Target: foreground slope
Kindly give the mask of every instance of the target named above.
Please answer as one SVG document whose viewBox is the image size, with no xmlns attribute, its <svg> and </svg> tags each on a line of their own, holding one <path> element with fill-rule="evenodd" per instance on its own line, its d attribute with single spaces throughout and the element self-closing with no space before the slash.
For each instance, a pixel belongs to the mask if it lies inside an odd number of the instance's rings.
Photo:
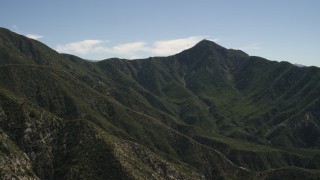
<svg viewBox="0 0 320 180">
<path fill-rule="evenodd" d="M 71 55 L 61 55 L 40 43 L 1 28 L 0 33 L 0 136 L 0 157 L 5 160 L 0 162 L 0 177 L 6 179 L 14 178 L 67 179 L 208 179 L 216 178 L 239 179 L 265 179 L 281 177 L 302 177 L 319 178 L 319 171 L 303 169 L 308 168 L 315 169 L 319 168 L 319 122 L 318 87 L 319 69 L 311 67 L 299 69 L 287 63 L 272 62 L 256 57 L 251 57 L 240 51 L 226 49 L 212 42 L 204 40 L 192 48 L 173 56 L 130 61 L 117 59 L 113 59 L 97 62 L 89 62 Z"/>
</svg>

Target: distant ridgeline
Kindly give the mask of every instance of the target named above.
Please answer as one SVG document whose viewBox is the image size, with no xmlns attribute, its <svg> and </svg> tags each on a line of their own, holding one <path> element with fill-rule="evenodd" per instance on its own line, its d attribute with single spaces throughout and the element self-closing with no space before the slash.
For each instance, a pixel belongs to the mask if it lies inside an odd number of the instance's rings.
<svg viewBox="0 0 320 180">
<path fill-rule="evenodd" d="M 193 47 L 173 56 L 134 60 L 110 59 L 97 62 L 91 62 L 72 55 L 60 54 L 39 42 L 14 33 L 2 28 L 0 32 L 0 179 L 320 179 L 320 69 L 316 67 L 298 67 L 287 62 L 277 62 L 250 56 L 239 50 L 227 49 L 207 40 L 203 40 Z"/>
</svg>

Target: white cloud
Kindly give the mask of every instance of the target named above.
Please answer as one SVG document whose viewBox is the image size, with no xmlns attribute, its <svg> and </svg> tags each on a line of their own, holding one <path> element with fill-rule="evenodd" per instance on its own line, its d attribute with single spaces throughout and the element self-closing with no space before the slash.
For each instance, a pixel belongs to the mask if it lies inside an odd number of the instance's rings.
<svg viewBox="0 0 320 180">
<path fill-rule="evenodd" d="M 143 42 L 133 42 L 131 43 L 127 43 L 114 46 L 110 48 L 103 46 L 97 46 L 91 49 L 92 52 L 99 53 L 104 53 L 117 54 L 121 55 L 122 54 L 131 54 L 136 53 L 140 51 L 145 51 L 147 43 Z"/>
<path fill-rule="evenodd" d="M 12 25 L 12 27 L 14 31 L 18 31 L 18 29 L 19 29 L 17 25 Z"/>
<path fill-rule="evenodd" d="M 69 53 L 82 54 L 82 55 L 90 53 L 96 46 L 103 43 L 105 41 L 99 40 L 95 40 L 89 39 L 87 40 L 79 41 L 66 44 L 62 45 L 57 45 L 56 49 L 58 52 L 65 53 Z"/>
<path fill-rule="evenodd" d="M 210 38 L 206 40 L 212 41 L 216 43 L 220 41 L 220 39 L 216 38 L 212 39 Z"/>
<path fill-rule="evenodd" d="M 162 56 L 165 55 L 172 55 L 172 54 L 180 52 L 193 46 L 201 40 L 204 38 L 200 36 L 194 36 L 196 37 L 191 37 L 179 39 L 167 40 L 160 41 L 154 42 L 152 46 L 150 47 L 149 48 L 150 52 L 154 53 L 153 54 Z"/>
<path fill-rule="evenodd" d="M 57 45 L 56 50 L 62 53 L 68 53 L 78 55 L 85 58 L 92 59 L 95 57 L 107 58 L 111 57 L 128 58 L 139 58 L 151 56 L 163 56 L 172 55 L 180 52 L 193 46 L 206 36 L 193 36 L 191 37 L 176 39 L 166 40 L 162 40 L 150 43 L 140 41 L 134 42 L 125 43 L 112 46 L 108 46 L 104 43 L 107 41 L 97 40 L 86 40 L 75 42 L 70 43 L 62 45 Z M 218 41 L 216 38 L 214 41 Z"/>
<path fill-rule="evenodd" d="M 25 36 L 32 39 L 38 40 L 39 39 L 44 37 L 42 35 L 34 34 L 26 34 Z"/>
</svg>

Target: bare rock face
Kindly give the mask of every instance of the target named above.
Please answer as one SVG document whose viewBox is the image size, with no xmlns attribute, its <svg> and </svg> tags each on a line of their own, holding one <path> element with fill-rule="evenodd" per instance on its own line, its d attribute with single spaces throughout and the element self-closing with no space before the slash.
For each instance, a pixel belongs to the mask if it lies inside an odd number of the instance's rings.
<svg viewBox="0 0 320 180">
<path fill-rule="evenodd" d="M 31 162 L 28 156 L 17 147 L 1 129 L 0 132 L 0 179 L 26 179 L 24 180 L 31 179 L 39 179 L 35 174 L 33 171 L 33 167 Z"/>
</svg>

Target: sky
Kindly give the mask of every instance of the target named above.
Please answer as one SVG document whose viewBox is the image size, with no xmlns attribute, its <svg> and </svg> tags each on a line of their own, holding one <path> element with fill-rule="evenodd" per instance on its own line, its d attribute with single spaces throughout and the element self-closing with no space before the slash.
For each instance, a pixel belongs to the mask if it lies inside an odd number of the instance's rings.
<svg viewBox="0 0 320 180">
<path fill-rule="evenodd" d="M 114 57 L 130 59 L 172 55 L 191 47 L 203 39 L 211 40 L 227 48 L 239 49 L 253 56 L 260 56 L 270 60 L 285 61 L 306 65 L 320 66 L 320 0 L 200 0 L 87 0 L 27 0 L 2 0 L 0 8 L 0 26 L 15 32 L 40 41 L 59 52 L 73 54 L 85 59 L 98 60 Z"/>
</svg>

